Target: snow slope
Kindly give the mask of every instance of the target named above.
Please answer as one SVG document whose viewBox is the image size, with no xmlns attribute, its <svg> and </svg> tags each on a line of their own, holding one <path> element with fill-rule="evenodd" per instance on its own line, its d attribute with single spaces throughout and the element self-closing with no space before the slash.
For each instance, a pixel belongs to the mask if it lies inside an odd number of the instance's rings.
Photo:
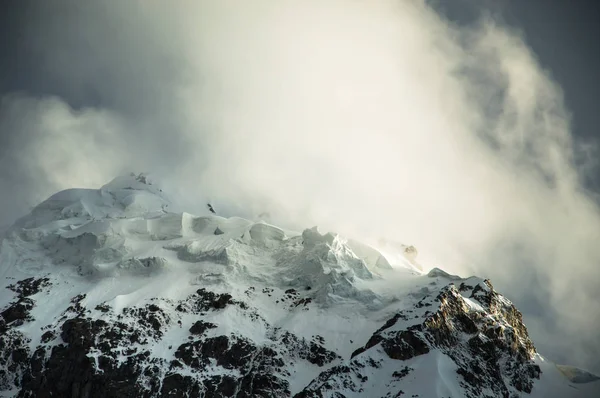
<svg viewBox="0 0 600 398">
<path fill-rule="evenodd" d="M 55 194 L 9 228 L 0 246 L 0 396 L 195 396 L 216 397 L 225 396 L 438 397 L 488 396 L 595 397 L 600 389 L 598 379 L 580 369 L 551 364 L 536 352 L 517 309 L 482 278 L 458 278 L 436 269 L 425 275 L 416 261 L 416 248 L 388 242 L 377 248 L 313 228 L 298 233 L 246 219 L 170 212 L 172 204 L 162 191 L 142 174 L 117 178 L 98 190 L 72 189 Z"/>
</svg>

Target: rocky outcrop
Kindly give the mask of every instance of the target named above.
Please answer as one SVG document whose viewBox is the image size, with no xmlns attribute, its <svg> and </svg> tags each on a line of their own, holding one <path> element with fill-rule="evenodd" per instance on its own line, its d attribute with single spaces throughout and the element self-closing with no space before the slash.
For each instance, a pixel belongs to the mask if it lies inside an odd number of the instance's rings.
<svg viewBox="0 0 600 398">
<path fill-rule="evenodd" d="M 324 339 L 317 335 L 310 341 L 269 325 L 244 302 L 236 300 L 229 294 L 220 294 L 201 288 L 184 300 L 173 302 L 157 299 L 144 306 L 128 307 L 117 313 L 107 304 L 98 305 L 93 310 L 85 307 L 85 294 L 75 296 L 55 324 L 44 326 L 45 331 L 33 352 L 28 349 L 29 341 L 13 326 L 29 321 L 28 314 L 35 301 L 25 295 L 36 295 L 46 285 L 43 280 L 25 281 L 16 284 L 17 300 L 2 312 L 4 333 L 0 337 L 0 391 L 6 391 L 17 388 L 19 397 L 42 397 L 59 396 L 84 398 L 107 397 L 183 397 L 187 396 L 210 397 L 290 397 L 289 382 L 290 374 L 285 365 L 291 361 L 303 361 L 318 366 L 324 366 L 338 359 L 338 355 L 324 348 Z M 262 322 L 269 331 L 270 344 L 258 344 L 238 334 L 218 334 L 218 325 L 202 318 L 211 312 L 224 310 L 229 306 L 235 306 L 257 322 Z M 169 330 L 183 326 L 177 314 L 191 315 L 200 318 L 190 325 L 188 340 L 175 347 L 171 347 L 174 359 L 170 361 L 153 355 L 151 347 L 158 345 Z"/>
<path fill-rule="evenodd" d="M 9 286 L 15 292 L 15 299 L 0 312 L 0 391 L 18 391 L 18 397 L 44 397 L 59 396 L 85 398 L 110 397 L 287 397 L 292 395 L 290 366 L 314 366 L 322 371 L 295 397 L 343 396 L 340 390 L 352 395 L 367 394 L 367 387 L 375 380 L 386 385 L 389 397 L 404 395 L 405 386 L 417 370 L 404 362 L 426 355 L 442 355 L 452 362 L 466 397 L 494 396 L 511 397 L 532 391 L 533 384 L 540 376 L 540 369 L 533 360 L 536 352 L 520 313 L 511 302 L 495 291 L 491 283 L 474 278 L 456 281 L 445 275 L 436 275 L 437 281 L 446 281 L 442 287 L 422 288 L 411 295 L 413 304 L 395 313 L 377 329 L 363 345 L 352 353 L 337 353 L 327 349 L 325 339 L 317 335 L 307 340 L 290 331 L 270 325 L 250 304 L 227 293 L 219 293 L 203 288 L 178 301 L 155 298 L 142 305 L 115 311 L 107 302 L 87 309 L 85 294 L 75 296 L 54 323 L 44 326 L 40 341 L 32 342 L 17 328 L 32 321 L 31 311 L 51 284 L 47 279 L 26 279 Z M 310 298 L 292 288 L 277 293 L 274 289 L 248 287 L 243 298 L 251 300 L 258 295 L 278 303 L 283 311 L 302 311 L 311 307 Z M 256 342 L 240 333 L 222 331 L 214 315 L 223 311 L 232 311 L 265 329 L 266 341 Z M 182 330 L 187 338 L 166 348 L 169 354 L 157 355 L 153 347 L 164 346 L 164 337 L 175 329 Z"/>
<path fill-rule="evenodd" d="M 17 282 L 8 286 L 16 295 L 15 300 L 0 312 L 0 392 L 12 389 L 15 386 L 20 387 L 22 384 L 22 377 L 29 367 L 31 353 L 29 347 L 30 340 L 22 333 L 15 329 L 19 326 L 34 319 L 30 314 L 35 304 L 35 300 L 30 297 L 39 293 L 51 285 L 48 278 L 28 278 Z"/>
<path fill-rule="evenodd" d="M 453 282 L 442 288 L 437 296 L 426 296 L 415 304 L 413 309 L 398 312 L 376 331 L 365 345 L 354 352 L 349 363 L 328 369 L 307 386 L 297 397 L 310 397 L 333 396 L 329 392 L 340 390 L 350 391 L 359 394 L 363 391 L 363 384 L 369 380 L 363 374 L 376 372 L 382 365 L 373 359 L 376 350 L 383 352 L 389 359 L 403 361 L 438 350 L 451 359 L 457 366 L 457 373 L 462 379 L 461 383 L 467 397 L 480 397 L 493 392 L 493 396 L 508 397 L 522 392 L 527 393 L 531 392 L 534 380 L 540 377 L 540 369 L 533 361 L 535 349 L 529 337 L 520 312 L 507 300 L 496 292 L 490 282 L 486 280 L 471 286 L 464 282 L 457 287 Z M 394 377 L 403 378 L 412 371 L 406 367 Z M 418 317 L 419 322 L 414 322 L 416 313 L 430 307 Z"/>
</svg>

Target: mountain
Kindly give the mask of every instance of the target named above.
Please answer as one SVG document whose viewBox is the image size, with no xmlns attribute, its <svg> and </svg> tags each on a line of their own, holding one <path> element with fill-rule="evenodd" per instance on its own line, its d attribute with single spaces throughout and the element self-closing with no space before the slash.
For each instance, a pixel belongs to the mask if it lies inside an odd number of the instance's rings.
<svg viewBox="0 0 600 398">
<path fill-rule="evenodd" d="M 0 244 L 0 395 L 24 397 L 514 397 L 593 397 L 600 391 L 598 378 L 580 369 L 552 364 L 537 353 L 517 308 L 484 278 L 454 276 L 436 268 L 425 274 L 416 261 L 416 248 L 387 242 L 378 248 L 313 228 L 299 233 L 244 219 L 168 212 L 172 204 L 166 195 L 144 175 L 118 177 L 98 190 L 72 189 L 55 194 L 9 228 Z"/>
</svg>

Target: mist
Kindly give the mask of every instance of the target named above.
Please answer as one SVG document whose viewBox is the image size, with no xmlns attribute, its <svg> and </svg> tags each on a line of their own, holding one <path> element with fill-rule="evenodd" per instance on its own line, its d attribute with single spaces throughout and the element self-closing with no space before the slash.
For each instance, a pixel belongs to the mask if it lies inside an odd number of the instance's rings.
<svg viewBox="0 0 600 398">
<path fill-rule="evenodd" d="M 589 158 L 596 148 L 574 141 L 561 89 L 537 61 L 522 35 L 488 14 L 469 27 L 454 25 L 423 1 L 226 1 L 153 2 L 44 2 L 31 10 L 21 40 L 33 66 L 27 71 L 31 85 L 3 97 L 0 106 L 0 206 L 0 225 L 9 223 L 54 192 L 71 187 L 99 187 L 117 175 L 131 171 L 151 173 L 187 212 L 203 212 L 208 199 L 221 214 L 253 218 L 266 211 L 274 224 L 299 229 L 315 226 L 374 243 L 382 238 L 415 245 L 425 268 L 438 266 L 455 273 L 490 278 L 497 289 L 518 305 L 539 351 L 551 359 L 600 372 L 600 307 L 600 215 L 598 206 L 582 184 L 585 174 L 597 170 Z"/>
</svg>

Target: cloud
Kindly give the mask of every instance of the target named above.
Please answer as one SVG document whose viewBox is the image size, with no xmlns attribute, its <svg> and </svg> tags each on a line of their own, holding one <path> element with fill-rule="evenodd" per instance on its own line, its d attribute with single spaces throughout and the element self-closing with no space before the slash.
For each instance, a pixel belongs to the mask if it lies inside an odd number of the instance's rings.
<svg viewBox="0 0 600 398">
<path fill-rule="evenodd" d="M 372 242 L 382 237 L 417 245 L 427 266 L 440 265 L 454 272 L 487 276 L 522 309 L 539 350 L 553 358 L 600 371 L 597 329 L 600 324 L 598 303 L 600 217 L 595 203 L 583 188 L 581 170 L 589 170 L 585 155 L 594 149 L 574 142 L 560 88 L 539 64 L 521 34 L 488 16 L 467 27 L 454 25 L 421 1 L 232 1 L 195 1 L 168 5 L 156 1 L 50 5 L 39 8 L 26 39 L 33 55 L 44 61 L 30 72 L 41 82 L 31 95 L 6 96 L 1 105 L 0 132 L 11 132 L 0 161 L 2 186 L 15 187 L 3 202 L 2 220 L 59 189 L 76 186 L 98 186 L 124 170 L 151 171 L 191 210 L 203 208 L 207 197 L 223 212 L 251 217 L 267 210 L 275 223 L 301 228 L 315 224 Z M 40 95 L 39 88 L 55 97 Z"/>
<path fill-rule="evenodd" d="M 97 186 L 105 182 L 107 173 L 119 173 L 119 165 L 111 161 L 113 156 L 123 156 L 124 152 L 119 144 L 122 127 L 114 116 L 105 111 L 88 109 L 76 112 L 59 99 L 50 97 L 39 100 L 20 95 L 13 95 L 3 98 L 0 104 L 0 131 L 11 133 L 0 161 L 2 185 L 6 191 L 2 198 L 0 215 L 3 222 L 21 212 L 25 211 L 38 203 L 58 187 L 62 188 L 70 186 Z"/>
</svg>

